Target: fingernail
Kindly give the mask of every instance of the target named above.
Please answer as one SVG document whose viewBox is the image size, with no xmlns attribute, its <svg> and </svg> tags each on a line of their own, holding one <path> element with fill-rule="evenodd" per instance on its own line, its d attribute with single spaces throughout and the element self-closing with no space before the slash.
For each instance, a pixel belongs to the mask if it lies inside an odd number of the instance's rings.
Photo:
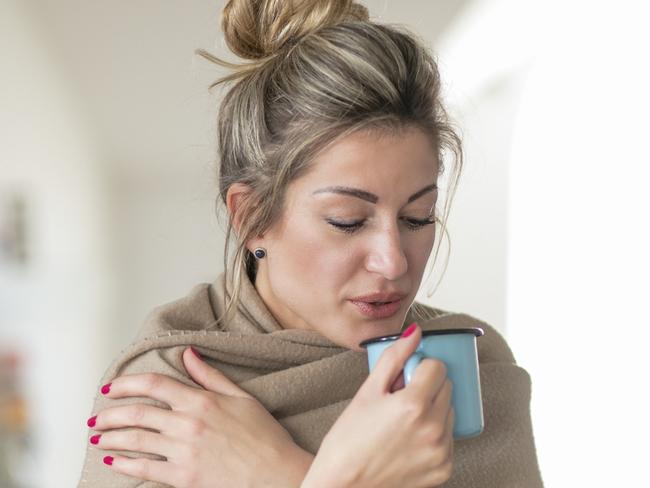
<svg viewBox="0 0 650 488">
<path fill-rule="evenodd" d="M 405 338 L 411 335 L 415 330 L 417 326 L 417 323 L 413 323 L 402 333 L 401 338 Z"/>
<path fill-rule="evenodd" d="M 90 442 L 95 445 L 98 444 L 99 440 L 101 436 L 101 434 L 97 435 L 95 435 L 90 438 Z"/>
<path fill-rule="evenodd" d="M 103 458 L 103 462 L 107 465 L 112 465 L 113 463 L 114 458 L 111 456 L 106 456 Z"/>
<path fill-rule="evenodd" d="M 190 348 L 193 354 L 200 360 L 204 359 L 202 357 L 202 356 L 194 347 L 190 346 Z"/>
<path fill-rule="evenodd" d="M 96 420 L 97 416 L 92 416 L 94 417 L 89 418 L 87 422 L 88 427 L 94 427 L 96 423 Z"/>
<path fill-rule="evenodd" d="M 112 384 L 113 383 L 109 383 L 107 384 L 102 386 L 101 391 L 101 393 L 105 395 L 109 393 L 110 392 L 110 388 Z"/>
</svg>

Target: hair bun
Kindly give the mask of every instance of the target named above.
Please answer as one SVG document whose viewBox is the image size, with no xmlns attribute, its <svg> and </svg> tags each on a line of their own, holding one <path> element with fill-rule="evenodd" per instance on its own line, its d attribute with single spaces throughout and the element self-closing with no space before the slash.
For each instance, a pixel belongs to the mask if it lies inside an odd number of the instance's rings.
<svg viewBox="0 0 650 488">
<path fill-rule="evenodd" d="M 368 20 L 369 16 L 367 8 L 350 0 L 229 0 L 223 9 L 222 18 L 222 27 L 226 41 L 231 51 L 242 58 L 255 60 L 272 56 L 290 41 L 294 42 L 313 31 L 348 20 Z"/>
</svg>

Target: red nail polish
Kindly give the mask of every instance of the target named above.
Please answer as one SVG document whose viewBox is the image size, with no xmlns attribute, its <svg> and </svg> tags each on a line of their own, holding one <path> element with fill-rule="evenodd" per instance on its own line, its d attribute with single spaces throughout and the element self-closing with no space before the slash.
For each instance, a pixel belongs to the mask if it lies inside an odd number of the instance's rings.
<svg viewBox="0 0 650 488">
<path fill-rule="evenodd" d="M 193 353 L 199 360 L 203 360 L 202 356 L 194 347 L 190 346 L 190 348 Z"/>
<path fill-rule="evenodd" d="M 418 323 L 413 323 L 402 333 L 401 337 L 404 338 L 408 337 L 409 336 L 415 331 L 417 324 Z"/>
<path fill-rule="evenodd" d="M 92 444 L 97 445 L 101 436 L 101 434 L 97 435 L 95 435 L 90 438 L 91 445 Z"/>
<path fill-rule="evenodd" d="M 111 456 L 106 456 L 103 458 L 103 462 L 107 465 L 112 465 L 113 463 L 114 458 Z"/>
<path fill-rule="evenodd" d="M 109 383 L 101 387 L 101 393 L 105 395 L 109 393 L 110 392 L 110 388 L 112 384 L 113 383 Z"/>
<path fill-rule="evenodd" d="M 88 427 L 94 427 L 96 424 L 96 420 L 97 416 L 92 416 L 94 417 L 89 418 L 87 422 Z"/>
</svg>

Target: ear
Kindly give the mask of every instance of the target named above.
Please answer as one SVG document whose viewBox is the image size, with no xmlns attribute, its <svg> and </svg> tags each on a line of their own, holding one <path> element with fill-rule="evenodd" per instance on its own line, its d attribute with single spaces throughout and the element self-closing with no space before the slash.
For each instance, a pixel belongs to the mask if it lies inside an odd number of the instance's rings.
<svg viewBox="0 0 650 488">
<path fill-rule="evenodd" d="M 250 186 L 239 182 L 235 182 L 228 189 L 226 197 L 226 203 L 235 232 L 239 234 L 241 219 L 241 212 L 242 204 L 251 193 L 252 189 Z"/>
</svg>

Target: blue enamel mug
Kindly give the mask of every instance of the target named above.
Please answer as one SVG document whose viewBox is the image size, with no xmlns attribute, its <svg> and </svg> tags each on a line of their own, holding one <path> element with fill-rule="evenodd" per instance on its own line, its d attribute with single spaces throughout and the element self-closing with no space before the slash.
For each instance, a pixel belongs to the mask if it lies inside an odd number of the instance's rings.
<svg viewBox="0 0 650 488">
<path fill-rule="evenodd" d="M 455 417 L 453 436 L 456 440 L 478 436 L 484 430 L 484 423 L 477 348 L 477 338 L 485 334 L 482 328 L 460 328 L 423 331 L 421 340 L 416 350 L 407 360 L 404 367 L 404 383 L 409 384 L 416 368 L 424 358 L 433 358 L 441 361 L 446 365 L 448 379 L 453 383 L 451 403 L 454 409 Z M 400 334 L 370 338 L 359 344 L 367 349 L 369 370 L 372 371 L 382 352 L 400 338 Z"/>
</svg>

